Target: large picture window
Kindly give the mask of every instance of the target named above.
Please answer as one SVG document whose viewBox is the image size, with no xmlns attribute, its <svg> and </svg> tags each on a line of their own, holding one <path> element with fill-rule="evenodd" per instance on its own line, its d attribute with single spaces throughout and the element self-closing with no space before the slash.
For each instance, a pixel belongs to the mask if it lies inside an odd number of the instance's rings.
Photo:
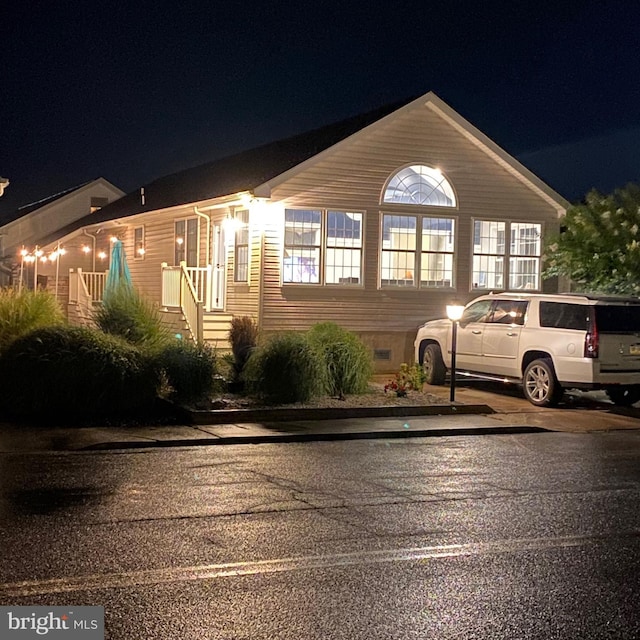
<svg viewBox="0 0 640 640">
<path fill-rule="evenodd" d="M 283 267 L 283 283 L 319 284 L 332 285 L 357 285 L 362 283 L 362 213 L 328 210 L 316 210 L 286 209 Z"/>
<path fill-rule="evenodd" d="M 541 232 L 541 224 L 503 221 L 475 220 L 472 277 L 473 288 L 482 289 L 516 290 L 521 289 L 540 290 Z"/>
<path fill-rule="evenodd" d="M 441 287 L 453 287 L 454 246 L 455 238 L 455 222 L 453 218 L 407 215 L 383 214 L 383 221 L 381 256 L 381 285 L 406 286 L 413 287 L 417 285 L 424 288 Z"/>
</svg>

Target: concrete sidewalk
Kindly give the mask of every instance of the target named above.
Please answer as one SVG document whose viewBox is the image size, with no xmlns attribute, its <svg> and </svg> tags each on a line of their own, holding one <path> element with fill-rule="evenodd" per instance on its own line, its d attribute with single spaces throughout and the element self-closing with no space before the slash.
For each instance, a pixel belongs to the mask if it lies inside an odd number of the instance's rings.
<svg viewBox="0 0 640 640">
<path fill-rule="evenodd" d="M 0 452 L 74 451 L 126 449 L 156 447 L 237 444 L 257 444 L 271 442 L 298 442 L 375 437 L 401 437 L 427 435 L 449 435 L 454 433 L 488 432 L 493 429 L 505 430 L 505 426 L 487 421 L 486 415 L 493 413 L 493 409 L 484 404 L 464 405 L 447 404 L 409 407 L 386 406 L 343 409 L 290 409 L 236 410 L 209 412 L 195 412 L 187 416 L 184 424 L 159 426 L 51 427 L 0 424 Z M 470 427 L 472 417 L 474 428 Z"/>
<path fill-rule="evenodd" d="M 640 428 L 640 408 L 619 409 L 599 397 L 568 397 L 558 409 L 546 409 L 534 407 L 516 393 L 488 391 L 482 386 L 461 386 L 457 393 L 458 402 L 423 406 L 392 406 L 339 409 L 288 409 L 234 410 L 185 414 L 184 424 L 167 426 L 31 427 L 0 423 L 0 453 L 63 451 L 90 451 L 182 446 L 241 444 L 259 444 L 273 442 L 299 442 L 375 438 L 437 437 L 447 436 L 528 433 L 544 431 L 565 431 L 577 433 Z"/>
</svg>

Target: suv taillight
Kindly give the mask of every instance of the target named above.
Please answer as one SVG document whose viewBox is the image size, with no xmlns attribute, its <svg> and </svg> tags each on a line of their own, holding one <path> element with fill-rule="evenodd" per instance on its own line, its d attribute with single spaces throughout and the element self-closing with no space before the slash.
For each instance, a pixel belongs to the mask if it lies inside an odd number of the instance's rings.
<svg viewBox="0 0 640 640">
<path fill-rule="evenodd" d="M 597 358 L 598 354 L 599 340 L 597 327 L 595 319 L 595 312 L 588 319 L 587 331 L 584 343 L 584 357 L 589 358 Z"/>
</svg>

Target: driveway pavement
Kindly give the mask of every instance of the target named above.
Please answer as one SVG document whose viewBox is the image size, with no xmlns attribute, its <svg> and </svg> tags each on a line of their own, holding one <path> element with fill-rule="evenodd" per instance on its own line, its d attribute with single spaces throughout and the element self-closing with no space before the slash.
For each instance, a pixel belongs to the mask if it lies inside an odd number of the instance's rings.
<svg viewBox="0 0 640 640">
<path fill-rule="evenodd" d="M 559 407 L 551 409 L 538 408 L 526 401 L 517 387 L 506 387 L 473 381 L 462 381 L 457 387 L 455 404 L 446 403 L 424 407 L 384 407 L 341 410 L 299 410 L 293 409 L 247 413 L 241 411 L 185 416 L 185 424 L 166 426 L 82 427 L 29 427 L 0 423 L 0 452 L 107 450 L 156 447 L 239 444 L 402 437 L 435 437 L 451 435 L 477 435 L 534 432 L 539 430 L 584 433 L 640 428 L 640 407 L 620 408 L 608 402 L 604 393 L 567 394 Z M 426 386 L 425 391 L 443 396 L 443 388 Z"/>
<path fill-rule="evenodd" d="M 555 408 L 538 408 L 525 400 L 517 385 L 504 386 L 497 384 L 470 380 L 458 383 L 456 389 L 456 401 L 466 404 L 486 404 L 496 412 L 490 418 L 504 424 L 515 424 L 542 427 L 548 430 L 571 432 L 590 432 L 640 428 L 640 404 L 633 407 L 617 407 L 610 402 L 604 392 L 567 392 L 559 406 Z M 433 393 L 439 388 L 442 393 L 442 388 L 428 386 L 424 389 Z"/>
</svg>

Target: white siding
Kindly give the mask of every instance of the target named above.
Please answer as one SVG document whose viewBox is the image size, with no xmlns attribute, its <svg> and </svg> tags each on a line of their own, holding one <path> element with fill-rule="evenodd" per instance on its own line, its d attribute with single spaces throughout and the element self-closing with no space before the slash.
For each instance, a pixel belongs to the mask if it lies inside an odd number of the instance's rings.
<svg viewBox="0 0 640 640">
<path fill-rule="evenodd" d="M 365 212 L 364 233 L 364 287 L 334 287 L 314 285 L 280 285 L 282 215 L 266 230 L 262 327 L 267 331 L 285 329 L 302 330 L 319 321 L 332 320 L 349 329 L 366 333 L 373 347 L 380 348 L 393 343 L 396 347 L 389 367 L 393 368 L 410 356 L 412 340 L 418 325 L 429 318 L 442 317 L 446 303 L 455 297 L 465 302 L 474 295 L 470 288 L 472 218 L 511 219 L 540 222 L 546 230 L 557 225 L 557 210 L 427 107 L 419 111 L 407 112 L 385 126 L 371 129 L 274 189 L 271 200 L 281 207 L 332 208 Z M 378 272 L 381 212 L 406 213 L 410 211 L 455 217 L 457 221 L 456 270 L 456 289 L 452 291 L 378 288 Z M 457 208 L 380 205 L 381 195 L 388 177 L 399 168 L 410 163 L 438 167 L 454 187 L 458 204 Z"/>
</svg>

